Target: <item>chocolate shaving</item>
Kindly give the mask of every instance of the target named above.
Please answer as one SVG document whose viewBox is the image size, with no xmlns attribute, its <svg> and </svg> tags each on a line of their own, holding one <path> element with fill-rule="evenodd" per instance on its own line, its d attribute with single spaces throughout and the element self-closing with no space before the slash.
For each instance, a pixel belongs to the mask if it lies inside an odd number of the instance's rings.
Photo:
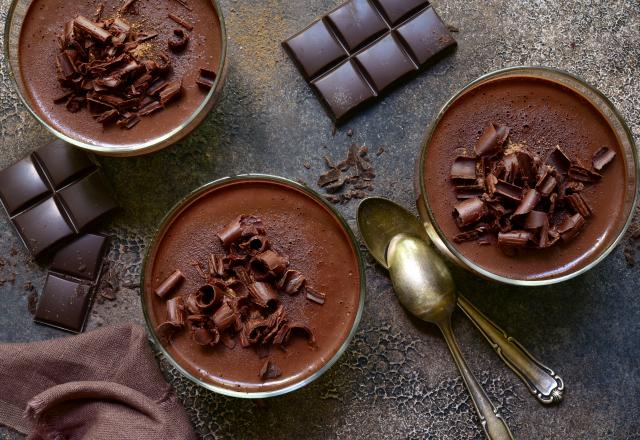
<svg viewBox="0 0 640 440">
<path fill-rule="evenodd" d="M 317 291 L 317 290 L 307 286 L 306 289 L 306 298 L 318 304 L 323 305 L 325 302 L 326 296 L 324 293 Z"/>
<path fill-rule="evenodd" d="M 464 227 L 480 221 L 488 212 L 487 208 L 484 203 L 480 198 L 474 197 L 464 200 L 456 205 L 453 213 L 455 220 L 459 227 Z"/>
<path fill-rule="evenodd" d="M 168 276 L 154 291 L 158 297 L 163 298 L 172 291 L 184 280 L 184 276 L 180 270 L 176 269 L 173 273 Z"/>
<path fill-rule="evenodd" d="M 485 191 L 485 186 L 477 184 L 475 185 L 461 185 L 454 187 L 457 199 L 462 200 L 473 198 L 481 197 Z"/>
<path fill-rule="evenodd" d="M 474 148 L 475 152 L 478 156 L 492 156 L 500 152 L 509 134 L 510 130 L 508 126 L 490 123 L 483 131 Z"/>
<path fill-rule="evenodd" d="M 174 14 L 170 13 L 169 13 L 167 17 L 183 27 L 189 31 L 193 31 L 193 25 L 192 25 L 184 19 Z"/>
<path fill-rule="evenodd" d="M 595 152 L 592 159 L 592 163 L 593 167 L 596 171 L 600 171 L 607 165 L 615 158 L 616 154 L 615 152 L 608 148 L 603 146 Z"/>
<path fill-rule="evenodd" d="M 267 307 L 274 302 L 278 302 L 278 296 L 274 288 L 269 283 L 257 281 L 248 286 L 249 293 L 253 296 L 254 302 L 258 305 L 262 307 Z"/>
<path fill-rule="evenodd" d="M 168 40 L 168 46 L 171 51 L 175 52 L 179 52 L 183 51 L 186 47 L 189 41 L 189 34 L 185 32 L 181 29 L 174 29 L 173 33 L 174 37 Z"/>
<path fill-rule="evenodd" d="M 182 94 L 182 85 L 181 81 L 174 81 L 169 83 L 161 90 L 159 95 L 160 97 L 160 102 L 163 106 L 172 100 L 178 97 Z"/>
<path fill-rule="evenodd" d="M 602 175 L 598 173 L 591 170 L 585 168 L 580 165 L 573 163 L 569 168 L 567 173 L 569 177 L 577 181 L 588 183 L 593 183 L 598 181 L 601 179 Z"/>
<path fill-rule="evenodd" d="M 565 197 L 571 207 L 585 219 L 589 217 L 593 214 L 593 210 L 585 198 L 580 194 L 572 194 Z"/>
<path fill-rule="evenodd" d="M 293 295 L 299 292 L 302 287 L 305 283 L 305 278 L 302 273 L 296 270 L 288 269 L 277 284 L 277 288 L 281 291 L 289 295 Z"/>
<path fill-rule="evenodd" d="M 284 273 L 288 265 L 288 261 L 283 257 L 274 251 L 272 250 L 266 250 L 253 258 L 250 264 L 252 272 L 257 279 L 263 279 L 274 278 Z"/>
<path fill-rule="evenodd" d="M 282 373 L 280 368 L 273 362 L 268 358 L 263 365 L 259 373 L 259 377 L 264 380 L 269 379 L 273 379 L 279 377 Z"/>
<path fill-rule="evenodd" d="M 110 33 L 104 29 L 100 27 L 90 20 L 83 16 L 79 16 L 74 19 L 74 26 L 79 29 L 79 30 L 88 34 L 93 38 L 103 43 L 108 42 L 111 37 Z"/>
<path fill-rule="evenodd" d="M 533 210 L 540 200 L 541 198 L 540 194 L 534 189 L 529 189 L 525 191 L 524 196 L 521 201 L 516 210 L 511 217 L 527 214 Z"/>
<path fill-rule="evenodd" d="M 571 161 L 564 152 L 558 145 L 549 155 L 546 160 L 546 163 L 554 168 L 558 172 L 562 174 L 566 174 L 568 170 L 571 165 Z"/>
<path fill-rule="evenodd" d="M 522 247 L 526 246 L 528 242 L 532 239 L 532 234 L 527 231 L 520 231 L 516 230 L 514 231 L 506 232 L 502 232 L 498 233 L 498 244 L 501 246 L 518 247 Z"/>
<path fill-rule="evenodd" d="M 474 158 L 459 156 L 454 161 L 451 167 L 450 175 L 452 179 L 469 180 L 476 180 L 476 161 Z"/>
<path fill-rule="evenodd" d="M 204 68 L 200 68 L 200 74 L 196 81 L 197 84 L 207 90 L 210 90 L 213 86 L 217 75 L 214 71 Z"/>
<path fill-rule="evenodd" d="M 542 228 L 546 223 L 548 226 L 548 217 L 546 212 L 532 210 L 534 211 L 530 211 L 526 217 L 524 224 L 524 228 L 528 230 L 536 230 Z"/>
<path fill-rule="evenodd" d="M 499 179 L 495 185 L 494 193 L 507 198 L 514 201 L 521 201 L 523 196 L 523 188 Z"/>
<path fill-rule="evenodd" d="M 557 179 L 553 175 L 553 169 L 545 165 L 545 170 L 543 175 L 538 181 L 536 188 L 543 197 L 549 196 L 555 188 L 557 184 Z"/>
<path fill-rule="evenodd" d="M 575 237 L 580 231 L 586 222 L 584 218 L 578 212 L 572 216 L 567 216 L 562 223 L 558 226 L 557 230 L 561 237 L 563 241 L 568 241 Z"/>
</svg>

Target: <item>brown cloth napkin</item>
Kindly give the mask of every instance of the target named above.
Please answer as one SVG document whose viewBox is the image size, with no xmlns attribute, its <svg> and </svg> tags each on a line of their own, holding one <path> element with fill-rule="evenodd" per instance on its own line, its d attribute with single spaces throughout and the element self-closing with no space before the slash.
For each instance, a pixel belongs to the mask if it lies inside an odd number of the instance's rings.
<svg viewBox="0 0 640 440">
<path fill-rule="evenodd" d="M 80 439 L 131 440 L 195 439 L 195 435 L 184 409 L 161 374 L 147 342 L 145 331 L 140 326 L 125 325 L 107 327 L 80 335 L 53 340 L 18 344 L 0 344 L 0 423 L 26 434 L 33 440 L 71 440 Z"/>
</svg>

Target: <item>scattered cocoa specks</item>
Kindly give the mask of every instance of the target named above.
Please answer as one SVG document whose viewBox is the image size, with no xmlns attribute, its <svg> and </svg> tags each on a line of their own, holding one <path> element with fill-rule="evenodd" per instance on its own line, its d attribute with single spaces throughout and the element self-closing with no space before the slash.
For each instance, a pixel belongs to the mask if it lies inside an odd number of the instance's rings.
<svg viewBox="0 0 640 440">
<path fill-rule="evenodd" d="M 344 204 L 353 199 L 361 199 L 367 196 L 367 191 L 373 191 L 373 180 L 375 177 L 375 172 L 368 156 L 369 148 L 364 145 L 360 146 L 354 143 L 347 149 L 347 155 L 345 159 L 337 163 L 328 154 L 323 157 L 327 170 L 319 176 L 317 184 L 326 191 L 325 199 L 335 204 Z"/>
<path fill-rule="evenodd" d="M 303 165 L 306 169 L 310 169 L 311 167 L 311 165 L 309 161 L 304 161 Z"/>
</svg>

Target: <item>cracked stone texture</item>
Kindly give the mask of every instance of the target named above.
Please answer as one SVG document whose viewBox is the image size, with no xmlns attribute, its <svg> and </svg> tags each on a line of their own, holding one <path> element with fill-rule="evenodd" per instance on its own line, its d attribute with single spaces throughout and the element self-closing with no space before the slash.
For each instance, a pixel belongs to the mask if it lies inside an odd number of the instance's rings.
<svg viewBox="0 0 640 440">
<path fill-rule="evenodd" d="M 606 94 L 626 118 L 636 139 L 640 138 L 640 3 L 636 0 L 489 0 L 437 0 L 433 2 L 445 21 L 458 28 L 458 51 L 353 119 L 332 136 L 332 124 L 278 43 L 339 2 L 335 0 L 221 0 L 229 35 L 229 75 L 220 104 L 191 136 L 174 146 L 148 157 L 100 160 L 124 208 L 103 230 L 115 237 L 110 256 L 119 280 L 116 301 L 99 298 L 92 311 L 88 328 L 124 321 L 143 322 L 137 284 L 143 252 L 164 212 L 189 191 L 215 178 L 243 172 L 273 173 L 315 184 L 324 153 L 339 157 L 352 140 L 386 152 L 373 160 L 378 174 L 374 194 L 391 198 L 413 209 L 412 174 L 424 131 L 438 109 L 450 95 L 481 74 L 501 67 L 526 64 L 560 67 L 580 76 Z M 454 268 L 457 285 L 475 304 L 564 378 L 568 391 L 561 405 L 547 408 L 538 403 L 459 312 L 454 315 L 454 329 L 470 365 L 518 439 L 640 439 L 640 306 L 637 300 L 640 284 L 638 270 L 627 266 L 620 247 L 594 270 L 562 285 L 532 289 L 498 286 Z M 202 438 L 392 438 L 479 439 L 483 437 L 474 410 L 441 336 L 433 326 L 412 320 L 397 303 L 386 275 L 367 255 L 367 296 L 364 316 L 356 338 L 340 362 L 316 382 L 291 395 L 267 400 L 264 404 L 222 397 L 202 390 L 179 376 L 163 359 L 158 359 L 191 415 L 195 427 Z M 64 336 L 63 332 L 33 324 L 27 308 L 27 281 L 41 290 L 47 268 L 30 261 L 4 215 L 0 217 L 0 341 L 28 341 Z M 28 113 L 15 94 L 4 58 L 0 58 L 0 166 L 6 167 L 51 137 Z M 353 227 L 356 202 L 338 208 Z M 10 0 L 0 0 L 0 19 L 5 20 Z M 18 434 L 0 428 L 0 438 L 22 438 Z M 353 139 L 346 136 L 348 127 L 354 130 Z"/>
</svg>

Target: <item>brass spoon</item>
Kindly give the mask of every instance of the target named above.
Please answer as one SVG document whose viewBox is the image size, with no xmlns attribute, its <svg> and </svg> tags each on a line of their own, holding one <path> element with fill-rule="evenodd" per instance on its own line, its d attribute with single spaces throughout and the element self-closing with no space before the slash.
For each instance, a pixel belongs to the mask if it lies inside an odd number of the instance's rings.
<svg viewBox="0 0 640 440">
<path fill-rule="evenodd" d="M 520 343 L 506 333 L 478 310 L 463 295 L 458 294 L 457 304 L 474 325 L 478 328 L 500 357 L 522 380 L 534 396 L 543 404 L 557 403 L 563 398 L 564 382 L 553 370 L 547 367 L 530 354 Z M 377 262 L 388 269 L 387 258 L 387 249 L 393 237 L 400 233 L 406 233 L 416 236 L 428 243 L 429 239 L 423 226 L 414 215 L 399 205 L 384 198 L 368 198 L 361 202 L 358 208 L 358 225 L 366 245 Z M 439 254 L 432 252 L 431 259 L 423 264 L 443 267 L 446 272 L 445 278 L 451 285 L 443 286 L 449 289 L 454 289 L 451 277 Z"/>
</svg>

